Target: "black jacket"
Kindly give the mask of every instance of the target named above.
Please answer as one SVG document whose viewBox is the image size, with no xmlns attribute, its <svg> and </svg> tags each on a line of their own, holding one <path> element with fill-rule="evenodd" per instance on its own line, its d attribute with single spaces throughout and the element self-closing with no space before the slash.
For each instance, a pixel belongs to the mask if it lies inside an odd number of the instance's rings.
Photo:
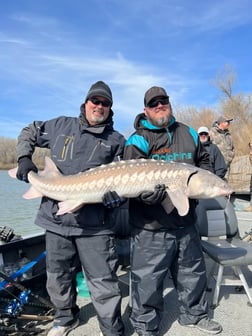
<svg viewBox="0 0 252 336">
<path fill-rule="evenodd" d="M 18 138 L 17 151 L 18 158 L 25 156 L 32 156 L 35 147 L 50 148 L 51 157 L 62 174 L 69 175 L 85 171 L 91 168 L 117 160 L 122 157 L 125 140 L 123 136 L 113 129 L 113 114 L 112 109 L 109 117 L 104 124 L 100 124 L 93 127 L 89 125 L 85 117 L 85 111 L 82 110 L 79 118 L 69 117 L 62 116 L 48 121 L 36 121 L 24 128 Z M 105 208 L 102 203 L 96 204 L 87 204 L 79 210 L 74 213 L 68 213 L 61 216 L 55 216 L 58 209 L 57 201 L 44 197 L 43 196 L 35 223 L 47 230 L 67 236 L 72 235 L 110 233 L 114 223 L 114 212 Z"/>
<path fill-rule="evenodd" d="M 127 140 L 124 152 L 124 159 L 137 159 L 141 158 L 161 160 L 183 162 L 187 163 L 212 171 L 209 160 L 209 154 L 205 151 L 200 142 L 196 131 L 192 128 L 182 123 L 176 121 L 173 116 L 168 128 L 159 128 L 149 123 L 144 114 L 140 114 L 136 118 L 134 126 L 136 130 Z M 152 205 L 147 205 L 137 199 L 130 199 L 129 206 L 129 211 L 130 223 L 134 226 L 151 230 L 168 230 L 178 228 L 195 223 L 195 200 L 190 200 L 190 207 L 189 212 L 186 216 L 180 217 L 175 209 L 168 215 L 160 204 Z"/>
<path fill-rule="evenodd" d="M 221 178 L 225 178 L 224 177 L 227 171 L 227 166 L 226 164 L 223 156 L 217 145 L 214 144 L 209 140 L 201 144 L 203 145 L 203 146 L 209 154 L 210 156 L 210 162 L 212 166 L 213 170 L 214 173 Z"/>
</svg>

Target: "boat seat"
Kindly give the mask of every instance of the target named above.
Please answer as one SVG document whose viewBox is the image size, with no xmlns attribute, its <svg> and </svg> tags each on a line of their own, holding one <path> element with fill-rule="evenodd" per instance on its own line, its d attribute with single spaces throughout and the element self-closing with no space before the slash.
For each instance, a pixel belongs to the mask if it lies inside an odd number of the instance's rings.
<svg viewBox="0 0 252 336">
<path fill-rule="evenodd" d="M 216 265 L 218 270 L 213 298 L 212 307 L 214 308 L 218 305 L 219 301 L 220 288 L 224 285 L 233 285 L 231 286 L 243 285 L 249 300 L 249 305 L 252 306 L 252 295 L 242 269 L 245 266 L 252 265 L 252 244 L 245 241 L 241 240 L 238 228 L 238 221 L 232 204 L 226 197 L 219 197 L 212 199 L 199 200 L 196 209 L 198 226 L 201 237 L 201 242 L 204 253 L 215 262 L 210 272 L 209 277 L 213 276 L 215 267 Z M 224 268 L 231 267 L 233 271 L 233 279 L 228 279 L 224 277 Z"/>
</svg>

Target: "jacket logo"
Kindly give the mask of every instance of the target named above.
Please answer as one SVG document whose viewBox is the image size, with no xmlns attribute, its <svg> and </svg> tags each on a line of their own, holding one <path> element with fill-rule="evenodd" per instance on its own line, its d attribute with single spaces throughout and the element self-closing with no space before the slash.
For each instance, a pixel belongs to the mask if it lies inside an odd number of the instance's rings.
<svg viewBox="0 0 252 336">
<path fill-rule="evenodd" d="M 191 160 L 192 158 L 192 153 L 190 152 L 186 152 L 188 153 L 159 153 L 161 154 L 155 153 L 151 154 L 151 158 L 157 160 L 174 161 L 178 161 Z"/>
</svg>

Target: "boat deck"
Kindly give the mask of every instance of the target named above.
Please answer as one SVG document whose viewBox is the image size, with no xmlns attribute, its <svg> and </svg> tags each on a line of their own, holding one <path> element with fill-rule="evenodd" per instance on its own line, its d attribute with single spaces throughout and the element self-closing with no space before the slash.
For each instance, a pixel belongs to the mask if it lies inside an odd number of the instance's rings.
<svg viewBox="0 0 252 336">
<path fill-rule="evenodd" d="M 223 327 L 222 336 L 252 336 L 252 307 L 248 305 L 248 297 L 242 287 L 228 286 L 222 286 L 220 293 L 220 301 L 218 306 L 215 310 L 210 309 L 210 317 L 220 322 Z M 178 305 L 176 293 L 171 279 L 167 277 L 164 292 L 164 315 L 160 327 L 161 331 L 161 335 L 186 336 L 197 336 L 204 335 L 204 333 L 194 328 L 188 328 L 180 326 L 177 321 L 178 317 Z M 80 316 L 80 325 L 68 334 L 70 336 L 100 336 L 100 332 L 98 324 L 97 317 L 90 298 L 78 297 L 78 303 L 81 309 Z M 128 281 L 129 271 L 127 269 L 119 271 L 120 284 L 123 298 L 122 301 L 122 309 L 123 319 L 125 326 L 125 336 L 134 336 L 136 335 L 129 321 L 129 292 Z M 242 210 L 247 206 L 248 201 L 240 199 L 235 201 L 234 205 L 238 219 L 240 234 L 242 238 L 246 232 L 250 232 L 252 228 L 252 212 L 246 212 Z M 45 336 L 52 325 L 52 322 L 41 322 L 37 322 L 35 326 L 44 330 L 38 335 Z M 252 294 L 252 265 L 243 269 Z M 31 333 L 26 333 L 15 332 L 2 335 L 13 335 L 17 336 L 24 335 L 34 335 Z M 209 291 L 207 295 L 210 303 L 212 302 L 213 291 Z M 209 271 L 212 262 L 206 257 L 207 270 Z M 214 288 L 215 280 L 211 278 L 210 287 Z M 2 250 L 8 246 L 1 246 Z M 4 332 L 0 330 L 0 335 Z M 25 249 L 24 245 L 22 248 Z"/>
<path fill-rule="evenodd" d="M 248 298 L 243 288 L 239 292 L 235 286 L 222 286 L 220 294 L 220 301 L 218 306 L 215 310 L 210 310 L 210 316 L 222 324 L 223 329 L 222 336 L 252 336 L 252 308 L 248 304 Z M 177 321 L 178 315 L 178 310 L 177 297 L 171 279 L 167 278 L 166 285 L 164 292 L 164 315 L 161 324 L 161 329 L 162 335 L 185 336 L 200 336 L 206 334 L 194 328 L 188 328 L 180 326 Z M 81 308 L 81 325 L 67 335 L 71 336 L 99 336 L 100 332 L 95 312 L 91 302 L 89 298 L 82 298 L 78 297 L 78 302 Z M 123 319 L 125 324 L 125 336 L 134 336 L 136 335 L 129 321 L 129 298 L 128 294 L 129 290 L 127 284 L 127 272 L 122 271 L 119 275 L 123 297 L 122 306 Z M 237 211 L 241 236 L 250 231 L 252 227 L 252 213 L 241 212 Z M 243 269 L 249 286 L 252 292 L 252 265 L 247 268 Z M 213 292 L 208 292 L 209 303 L 212 299 Z M 210 260 L 206 259 L 207 268 L 210 269 Z M 214 279 L 212 283 L 214 286 Z"/>
</svg>

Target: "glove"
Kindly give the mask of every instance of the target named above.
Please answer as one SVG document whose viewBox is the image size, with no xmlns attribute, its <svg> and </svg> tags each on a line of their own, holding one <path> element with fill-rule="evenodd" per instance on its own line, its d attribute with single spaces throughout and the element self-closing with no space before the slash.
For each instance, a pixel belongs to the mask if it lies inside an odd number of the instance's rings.
<svg viewBox="0 0 252 336">
<path fill-rule="evenodd" d="M 153 192 L 152 191 L 144 192 L 138 196 L 143 203 L 150 205 L 161 203 L 163 201 L 167 194 L 166 192 L 166 188 L 164 184 L 160 185 L 161 184 L 157 185 L 156 185 Z"/>
<path fill-rule="evenodd" d="M 21 157 L 18 161 L 18 168 L 16 176 L 17 178 L 18 179 L 27 183 L 29 183 L 28 178 L 28 174 L 30 171 L 34 171 L 36 173 L 39 171 L 32 161 L 30 157 L 26 156 L 23 157 Z"/>
<path fill-rule="evenodd" d="M 103 205 L 108 208 L 113 209 L 118 207 L 127 201 L 128 200 L 124 197 L 120 197 L 117 193 L 118 192 L 113 191 L 109 191 L 105 193 L 102 199 Z"/>
</svg>

